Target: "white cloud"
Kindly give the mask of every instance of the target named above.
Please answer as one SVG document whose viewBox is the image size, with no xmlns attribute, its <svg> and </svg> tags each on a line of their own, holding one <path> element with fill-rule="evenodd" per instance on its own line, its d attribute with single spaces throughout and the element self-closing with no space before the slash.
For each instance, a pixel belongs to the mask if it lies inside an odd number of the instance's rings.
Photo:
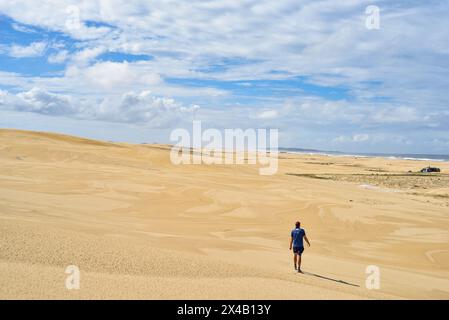
<svg viewBox="0 0 449 320">
<path fill-rule="evenodd" d="M 67 50 L 61 50 L 56 53 L 49 56 L 47 60 L 48 60 L 49 63 L 55 64 L 59 64 L 63 63 L 68 59 L 69 53 Z"/>
<path fill-rule="evenodd" d="M 10 47 L 9 50 L 9 55 L 13 57 L 18 58 L 33 57 L 42 56 L 47 46 L 47 43 L 43 42 L 34 42 L 27 46 L 23 46 L 15 44 Z"/>
<path fill-rule="evenodd" d="M 85 67 L 81 67 L 74 65 L 70 65 L 67 69 L 65 75 L 65 80 L 72 83 L 76 83 L 88 90 L 97 89 L 105 93 L 120 93 L 131 90 L 135 90 L 141 88 L 147 89 L 162 82 L 161 77 L 157 74 L 149 72 L 136 63 L 120 62 L 113 62 L 108 61 L 104 62 L 98 62 L 90 66 Z"/>
<path fill-rule="evenodd" d="M 200 108 L 197 105 L 186 107 L 169 98 L 153 97 L 150 91 L 143 91 L 139 93 L 130 92 L 123 95 L 118 103 L 107 99 L 103 100 L 95 118 L 110 121 L 132 123 L 139 123 L 148 125 L 159 128 L 173 125 L 185 117 L 192 114 Z"/>
<path fill-rule="evenodd" d="M 75 112 L 75 110 L 72 104 L 70 97 L 65 96 L 57 94 L 50 93 L 43 90 L 39 88 L 34 88 L 27 92 L 21 92 L 16 95 L 18 103 L 16 106 L 20 111 L 26 111 L 54 115 L 64 115 L 71 114 Z"/>
<path fill-rule="evenodd" d="M 415 3 L 411 5 L 391 4 L 385 1 L 374 1 L 381 7 L 382 25 L 380 30 L 372 32 L 365 28 L 365 7 L 373 1 L 353 1 L 337 2 L 332 0 L 310 1 L 285 0 L 276 2 L 246 0 L 233 4 L 226 0 L 210 2 L 198 1 L 155 2 L 139 1 L 80 1 L 76 3 L 71 1 L 48 1 L 23 1 L 20 7 L 4 1 L 0 6 L 0 11 L 21 22 L 44 27 L 66 33 L 78 40 L 85 40 L 81 56 L 100 47 L 123 52 L 148 54 L 155 57 L 154 68 L 163 76 L 183 76 L 224 80 L 237 79 L 273 79 L 302 75 L 319 84 L 345 85 L 355 88 L 354 93 L 361 96 L 366 94 L 385 95 L 400 99 L 405 89 L 412 99 L 422 100 L 422 83 L 428 83 L 431 75 L 438 82 L 447 86 L 445 70 L 437 68 L 430 75 L 428 71 L 435 54 L 449 54 L 447 42 L 449 31 L 444 28 L 449 9 L 442 5 L 429 6 Z M 219 63 L 225 59 L 242 59 L 246 63 L 230 65 L 216 72 L 206 73 L 198 71 L 208 65 Z M 373 91 L 362 83 L 369 80 L 384 81 L 386 85 Z M 74 19 L 79 21 L 79 28 L 67 28 Z M 99 25 L 87 27 L 85 21 L 96 21 Z M 416 72 L 409 73 L 412 60 Z M 420 46 L 420 39 L 426 39 L 426 46 Z M 72 7 L 77 8 L 78 12 L 67 9 Z M 273 69 L 285 73 L 272 73 Z"/>
<path fill-rule="evenodd" d="M 74 54 L 73 54 L 71 58 L 74 65 L 79 66 L 85 66 L 87 65 L 98 56 L 103 53 L 106 52 L 106 48 L 102 46 L 97 46 L 99 47 L 89 47 L 79 51 Z"/>
<path fill-rule="evenodd" d="M 72 106 L 72 102 L 69 97 L 57 94 L 50 93 L 38 88 L 34 88 L 26 92 L 21 92 L 15 95 L 11 94 L 6 91 L 2 91 L 0 95 L 0 105 L 1 109 L 25 112 L 31 112 L 43 114 L 58 115 L 65 115 L 72 114 L 76 111 Z"/>
<path fill-rule="evenodd" d="M 66 25 L 66 29 L 65 31 L 73 38 L 79 40 L 94 40 L 102 37 L 106 35 L 112 31 L 110 28 L 106 27 L 88 27 L 81 22 L 79 23 L 81 24 L 77 27 L 71 27 Z"/>
<path fill-rule="evenodd" d="M 100 62 L 88 68 L 84 71 L 87 79 L 93 83 L 108 88 L 129 84 L 136 85 L 142 83 L 148 85 L 148 86 L 157 84 L 161 81 L 160 77 L 156 74 L 139 73 L 136 69 L 133 70 L 130 64 L 126 62 L 121 63 L 111 62 Z"/>
<path fill-rule="evenodd" d="M 124 123 L 137 123 L 154 128 L 163 128 L 174 124 L 193 115 L 200 108 L 197 105 L 187 106 L 177 102 L 173 99 L 153 96 L 150 91 L 143 91 L 139 93 L 131 92 L 126 93 L 117 99 L 105 98 L 100 102 L 89 99 L 77 99 L 72 96 L 52 93 L 39 88 L 34 88 L 29 91 L 13 94 L 0 90 L 0 109 L 11 111 L 25 112 L 29 112 L 54 116 L 72 116 L 80 119 L 99 120 Z"/>
<path fill-rule="evenodd" d="M 16 23 L 12 23 L 11 25 L 13 29 L 19 32 L 26 33 L 34 33 L 37 31 L 33 29 L 23 25 Z"/>
<path fill-rule="evenodd" d="M 20 7 L 13 1 L 0 1 L 0 12 L 14 19 L 17 25 L 35 27 L 64 33 L 75 40 L 68 54 L 59 52 L 47 58 L 50 63 L 68 62 L 63 76 L 26 77 L 16 74 L 0 72 L 0 84 L 15 86 L 14 90 L 27 91 L 39 86 L 51 92 L 63 92 L 80 102 L 86 97 L 91 101 L 121 101 L 123 95 L 131 91 L 141 92 L 150 89 L 158 96 L 175 96 L 176 100 L 211 105 L 208 115 L 212 122 L 225 118 L 231 123 L 237 118 L 245 124 L 253 126 L 261 121 L 292 131 L 311 132 L 309 137 L 327 134 L 321 141 L 331 141 L 336 135 L 351 141 L 363 139 L 359 132 L 369 132 L 371 143 L 381 132 L 393 136 L 400 131 L 404 134 L 440 135 L 449 126 L 448 95 L 449 30 L 447 26 L 449 7 L 442 1 L 421 2 L 352 0 L 344 1 L 325 0 L 309 1 L 302 0 L 262 1 L 246 0 L 231 2 L 226 0 L 206 1 L 122 1 L 116 0 L 82 1 L 43 0 L 39 1 L 21 1 Z M 204 83 L 194 86 L 169 84 L 169 79 L 218 80 L 222 83 L 229 80 L 241 80 L 241 84 L 249 83 L 248 92 L 258 87 L 249 80 L 274 79 L 289 79 L 300 76 L 309 84 L 322 86 L 316 90 L 292 93 L 287 99 L 285 92 L 274 92 L 272 96 L 248 96 L 240 90 L 234 95 L 228 87 L 207 87 Z M 150 55 L 151 61 L 128 63 L 97 61 L 104 52 Z M 374 31 L 365 29 L 365 6 L 376 3 L 381 9 L 381 29 Z M 343 88 L 347 93 L 338 101 L 325 95 L 324 86 Z M 39 54 L 41 48 L 19 47 L 15 48 L 17 57 Z M 72 24 L 74 15 L 66 9 L 75 4 L 79 10 L 78 25 Z M 117 112 L 123 112 L 126 119 L 135 119 L 134 114 L 116 104 Z M 252 110 L 242 102 L 253 98 Z M 144 104 L 158 104 L 143 97 Z M 240 107 L 224 109 L 229 104 Z M 154 108 L 152 114 L 164 108 Z"/>
<path fill-rule="evenodd" d="M 258 119 L 273 119 L 278 117 L 278 112 L 275 110 L 266 110 L 261 112 L 255 117 Z"/>
</svg>

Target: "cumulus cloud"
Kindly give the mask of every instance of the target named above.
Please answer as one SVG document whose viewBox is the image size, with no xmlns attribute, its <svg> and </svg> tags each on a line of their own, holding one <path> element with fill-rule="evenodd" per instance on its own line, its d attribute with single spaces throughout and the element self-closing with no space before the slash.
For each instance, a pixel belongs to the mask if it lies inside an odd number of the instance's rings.
<svg viewBox="0 0 449 320">
<path fill-rule="evenodd" d="M 88 99 L 78 99 L 68 95 L 58 94 L 49 92 L 40 88 L 34 88 L 28 91 L 12 94 L 6 91 L 0 91 L 0 109 L 12 111 L 25 112 L 30 112 L 54 116 L 69 116 L 81 119 L 100 120 L 125 123 L 142 124 L 149 127 L 158 128 L 162 128 L 172 125 L 181 120 L 193 115 L 200 108 L 197 105 L 187 106 L 177 102 L 173 99 L 153 96 L 150 91 L 143 91 L 139 93 L 129 92 L 118 98 L 104 98 L 100 102 Z"/>
<path fill-rule="evenodd" d="M 109 88 L 121 85 L 132 84 L 132 85 L 145 84 L 149 86 L 157 84 L 161 81 L 160 77 L 156 74 L 139 73 L 136 69 L 133 70 L 131 65 L 126 62 L 121 63 L 111 62 L 100 62 L 82 71 L 88 80 L 103 87 Z"/>
<path fill-rule="evenodd" d="M 123 95 L 117 103 L 109 99 L 103 100 L 99 108 L 96 112 L 95 118 L 97 119 L 118 122 L 135 123 L 146 124 L 152 127 L 161 128 L 171 126 L 185 117 L 192 115 L 200 108 L 197 104 L 189 107 L 184 106 L 178 103 L 173 99 L 152 96 L 150 91 L 143 91 L 139 93 L 130 92 Z"/>
<path fill-rule="evenodd" d="M 219 123 L 221 119 L 238 120 L 253 127 L 262 122 L 266 125 L 273 124 L 291 132 L 291 140 L 295 141 L 294 130 L 313 139 L 318 143 L 330 141 L 339 136 L 345 137 L 347 143 L 381 141 L 374 139 L 382 133 L 393 136 L 420 134 L 448 141 L 444 133 L 448 126 L 449 84 L 448 68 L 449 52 L 448 5 L 443 1 L 433 0 L 422 2 L 376 0 L 372 1 L 297 0 L 267 1 L 244 0 L 235 2 L 225 0 L 209 1 L 196 0 L 186 1 L 77 1 L 42 1 L 22 1 L 19 7 L 12 1 L 0 1 L 0 12 L 12 18 L 17 26 L 15 30 L 34 27 L 65 34 L 73 41 L 68 53 L 59 47 L 57 54 L 51 50 L 47 62 L 65 65 L 63 76 L 32 77 L 0 72 L 0 85 L 13 85 L 16 91 L 29 91 L 33 86 L 46 88 L 51 92 L 68 92 L 78 105 L 87 95 L 89 100 L 103 102 L 106 110 L 115 109 L 114 113 L 95 113 L 91 116 L 117 121 L 119 112 L 127 122 L 156 117 L 162 119 L 161 113 L 174 114 L 180 107 L 168 108 L 172 105 L 198 103 L 210 105 L 210 110 L 200 109 L 212 121 Z M 257 79 L 285 80 L 302 77 L 307 85 L 319 86 L 318 90 L 288 93 L 279 91 L 268 97 L 253 89 L 258 87 Z M 99 60 L 107 52 L 152 56 L 150 61 L 129 63 Z M 365 25 L 365 7 L 374 4 L 381 8 L 380 30 L 368 30 Z M 36 42 L 28 46 L 18 46 L 12 51 L 18 58 L 42 54 L 43 44 Z M 157 101 L 155 96 L 140 96 L 149 87 L 159 96 L 175 96 L 177 102 Z M 344 88 L 345 94 L 337 99 L 321 94 L 334 88 Z M 233 92 L 231 81 L 241 83 L 240 89 Z M 369 132 L 370 140 L 362 140 L 361 132 Z M 125 107 L 130 100 L 135 101 L 134 110 Z M 389 139 L 400 145 L 406 140 Z M 175 86 L 168 83 L 173 80 L 182 80 Z M 101 103 L 93 104 L 98 108 L 104 108 Z M 87 113 L 75 107 L 76 112 Z M 25 103 L 25 98 L 15 97 Z M 252 97 L 247 92 L 256 92 Z M 226 108 L 231 103 L 235 108 Z"/>
<path fill-rule="evenodd" d="M 442 4 L 434 3 L 393 4 L 387 1 L 346 1 L 342 3 L 331 0 L 311 1 L 286 0 L 277 2 L 245 0 L 234 4 L 224 0 L 218 0 L 213 3 L 199 0 L 185 2 L 135 1 L 131 3 L 123 1 L 80 1 L 76 7 L 72 1 L 24 1 L 20 7 L 3 0 L 0 11 L 23 23 L 45 27 L 52 30 L 66 33 L 75 39 L 82 41 L 80 56 L 96 51 L 100 46 L 126 53 L 148 54 L 155 57 L 153 64 L 159 74 L 170 76 L 184 76 L 224 80 L 255 79 L 276 79 L 307 74 L 314 83 L 326 85 L 344 85 L 354 87 L 353 94 L 368 97 L 368 88 L 373 94 L 401 98 L 405 89 L 411 100 L 422 100 L 424 89 L 435 91 L 432 87 L 422 88 L 424 84 L 434 82 L 449 85 L 444 70 L 435 67 L 430 75 L 431 61 L 438 55 L 447 55 L 449 51 L 447 44 L 448 32 L 445 27 L 449 9 Z M 369 4 L 377 4 L 381 9 L 382 26 L 379 31 L 368 31 L 365 26 L 365 7 Z M 240 60 L 241 63 L 229 64 L 212 72 L 204 72 L 206 66 L 219 64 L 231 60 Z M 370 81 L 382 81 L 386 86 L 374 88 L 364 85 Z M 87 21 L 95 21 L 94 26 L 87 26 Z M 426 46 L 420 46 L 421 40 L 426 40 Z M 411 63 L 416 71 L 410 73 Z"/>
<path fill-rule="evenodd" d="M 67 96 L 51 93 L 39 88 L 34 88 L 29 91 L 18 93 L 15 97 L 16 104 L 15 102 L 12 107 L 20 111 L 26 111 L 39 113 L 43 114 L 54 115 L 64 115 L 73 114 L 77 110 L 73 107 L 73 103 L 71 98 Z"/>
<path fill-rule="evenodd" d="M 93 61 L 96 57 L 105 52 L 106 52 L 106 48 L 103 46 L 94 46 L 96 47 L 91 47 L 85 48 L 79 51 L 72 55 L 71 59 L 73 64 L 77 66 L 84 66 L 89 65 L 89 63 Z"/>
<path fill-rule="evenodd" d="M 133 90 L 147 90 L 147 88 L 162 85 L 163 82 L 159 74 L 152 72 L 138 63 L 102 61 L 86 66 L 82 66 L 74 64 L 69 65 L 66 69 L 62 84 L 60 83 L 57 85 L 63 85 L 70 89 L 70 85 L 74 88 L 79 91 L 86 92 L 91 92 L 95 91 L 99 95 L 123 93 Z"/>
</svg>

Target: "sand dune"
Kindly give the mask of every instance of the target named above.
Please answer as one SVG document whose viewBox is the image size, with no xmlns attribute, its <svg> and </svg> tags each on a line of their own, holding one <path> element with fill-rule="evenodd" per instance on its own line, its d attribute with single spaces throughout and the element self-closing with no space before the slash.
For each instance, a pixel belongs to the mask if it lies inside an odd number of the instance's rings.
<svg viewBox="0 0 449 320">
<path fill-rule="evenodd" d="M 0 130 L 0 298 L 101 298 L 284 299 L 336 299 L 449 298 L 449 174 L 449 163 L 438 163 L 443 173 L 425 176 L 412 174 L 428 164 L 420 161 L 367 158 L 280 154 L 279 172 L 272 176 L 260 176 L 256 165 L 172 165 L 169 158 L 169 147 L 164 145 L 138 145 L 102 142 L 62 135 L 14 130 Z M 299 218 L 313 245 L 305 251 L 303 267 L 307 274 L 299 275 L 294 272 L 288 247 L 290 228 Z M 81 270 L 81 289 L 67 291 L 65 267 L 76 264 Z M 379 290 L 368 290 L 365 286 L 367 265 L 380 266 L 381 284 Z"/>
</svg>

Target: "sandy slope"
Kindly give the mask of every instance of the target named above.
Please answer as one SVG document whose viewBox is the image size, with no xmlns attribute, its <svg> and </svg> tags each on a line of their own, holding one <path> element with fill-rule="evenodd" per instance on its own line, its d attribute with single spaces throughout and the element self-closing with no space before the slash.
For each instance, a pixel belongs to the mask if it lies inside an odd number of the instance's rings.
<svg viewBox="0 0 449 320">
<path fill-rule="evenodd" d="M 259 176 L 257 166 L 245 165 L 237 166 L 171 165 L 167 146 L 160 145 L 135 145 L 107 143 L 60 135 L 0 129 L 0 298 L 266 298 L 283 299 L 330 298 L 353 299 L 376 298 L 449 298 L 449 185 L 448 181 L 449 163 L 439 164 L 444 174 L 425 177 L 409 175 L 408 170 L 415 171 L 428 164 L 415 161 L 281 154 L 279 173 L 273 176 Z M 297 219 L 301 220 L 313 245 L 305 251 L 303 268 L 309 275 L 294 274 L 288 245 L 290 228 Z M 64 269 L 72 263 L 81 269 L 81 290 L 66 290 Z M 381 271 L 381 290 L 367 290 L 365 268 L 369 265 L 378 265 Z"/>
</svg>

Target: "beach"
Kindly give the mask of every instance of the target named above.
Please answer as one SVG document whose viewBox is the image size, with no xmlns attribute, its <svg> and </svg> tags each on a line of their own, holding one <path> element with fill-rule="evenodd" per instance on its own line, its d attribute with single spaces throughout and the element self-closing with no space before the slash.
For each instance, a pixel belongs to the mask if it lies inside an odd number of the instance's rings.
<svg viewBox="0 0 449 320">
<path fill-rule="evenodd" d="M 335 299 L 449 299 L 449 162 L 432 163 L 443 171 L 437 174 L 419 174 L 419 170 L 428 165 L 427 161 L 365 157 L 340 157 L 329 155 L 279 153 L 279 169 L 275 175 L 260 175 L 256 165 L 173 165 L 170 161 L 170 146 L 161 144 L 134 144 L 106 142 L 50 133 L 1 129 L 0 134 L 0 299 Z M 299 274 L 293 270 L 292 254 L 289 250 L 290 232 L 299 219 L 312 245 L 305 248 L 302 268 L 306 274 Z M 66 267 L 76 265 L 80 271 L 80 289 L 66 289 Z M 378 266 L 380 273 L 380 288 L 366 288 L 367 266 Z"/>
</svg>

